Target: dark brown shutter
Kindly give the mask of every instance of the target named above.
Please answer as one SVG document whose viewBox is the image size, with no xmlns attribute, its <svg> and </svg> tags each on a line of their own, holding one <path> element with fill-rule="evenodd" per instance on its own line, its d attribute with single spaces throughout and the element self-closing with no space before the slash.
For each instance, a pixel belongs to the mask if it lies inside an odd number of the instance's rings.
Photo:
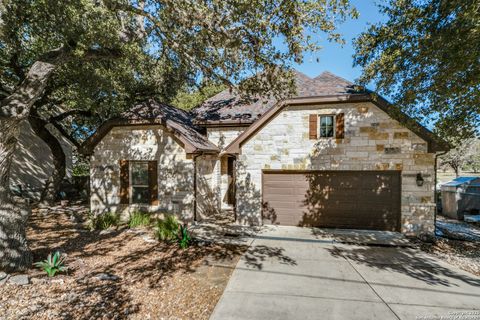
<svg viewBox="0 0 480 320">
<path fill-rule="evenodd" d="M 316 114 L 310 114 L 309 117 L 309 139 L 317 139 L 318 118 Z"/>
<path fill-rule="evenodd" d="M 120 160 L 120 195 L 119 193 L 120 199 L 120 203 L 123 204 L 129 204 L 129 161 L 127 160 Z"/>
<path fill-rule="evenodd" d="M 157 161 L 149 161 L 148 164 L 148 172 L 149 178 L 148 176 L 149 183 L 150 203 L 152 205 L 157 205 L 159 204 L 158 197 L 158 170 Z"/>
<path fill-rule="evenodd" d="M 228 157 L 224 156 L 225 157 L 221 157 L 221 162 L 220 160 L 221 168 L 221 175 L 226 175 L 228 170 Z"/>
<path fill-rule="evenodd" d="M 344 137 L 344 113 L 340 113 L 336 115 L 336 138 L 339 139 L 343 139 Z"/>
</svg>

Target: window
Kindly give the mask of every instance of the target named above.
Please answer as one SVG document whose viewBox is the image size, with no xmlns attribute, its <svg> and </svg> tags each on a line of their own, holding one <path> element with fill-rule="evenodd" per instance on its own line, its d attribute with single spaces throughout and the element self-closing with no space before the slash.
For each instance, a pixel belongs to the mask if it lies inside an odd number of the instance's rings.
<svg viewBox="0 0 480 320">
<path fill-rule="evenodd" d="M 320 116 L 320 137 L 334 137 L 334 116 L 330 115 L 328 116 Z"/>
<path fill-rule="evenodd" d="M 130 170 L 131 192 L 131 203 L 138 204 L 145 204 L 150 202 L 149 176 L 148 163 L 149 162 L 131 161 Z"/>
</svg>

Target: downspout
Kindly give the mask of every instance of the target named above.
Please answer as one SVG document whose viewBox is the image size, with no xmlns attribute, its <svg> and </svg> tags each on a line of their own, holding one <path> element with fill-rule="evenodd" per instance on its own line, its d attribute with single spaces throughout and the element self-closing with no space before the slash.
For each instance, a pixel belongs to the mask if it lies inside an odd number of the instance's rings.
<svg viewBox="0 0 480 320">
<path fill-rule="evenodd" d="M 445 151 L 435 155 L 434 170 L 434 199 L 435 203 L 434 218 L 434 234 L 436 237 L 436 231 L 437 227 L 436 224 L 437 220 L 437 216 L 438 206 L 437 208 L 438 203 L 437 184 L 437 163 L 438 157 L 443 155 L 447 153 L 449 151 Z"/>
</svg>

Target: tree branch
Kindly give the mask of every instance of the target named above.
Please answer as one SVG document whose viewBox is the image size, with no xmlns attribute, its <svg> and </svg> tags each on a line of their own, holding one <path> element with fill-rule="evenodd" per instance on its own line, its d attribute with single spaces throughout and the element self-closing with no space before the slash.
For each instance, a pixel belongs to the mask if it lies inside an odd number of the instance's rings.
<svg viewBox="0 0 480 320">
<path fill-rule="evenodd" d="M 86 117 L 90 117 L 94 115 L 90 110 L 74 109 L 73 109 L 54 116 L 51 116 L 48 121 L 51 123 L 53 122 L 57 122 L 61 121 L 70 116 L 75 115 L 81 115 Z"/>
<path fill-rule="evenodd" d="M 32 64 L 21 84 L 8 96 L 0 102 L 0 118 L 13 118 L 22 119 L 27 117 L 34 103 L 41 97 L 52 74 L 55 71 L 59 64 L 63 62 L 71 50 L 63 46 L 46 53 Z"/>
</svg>

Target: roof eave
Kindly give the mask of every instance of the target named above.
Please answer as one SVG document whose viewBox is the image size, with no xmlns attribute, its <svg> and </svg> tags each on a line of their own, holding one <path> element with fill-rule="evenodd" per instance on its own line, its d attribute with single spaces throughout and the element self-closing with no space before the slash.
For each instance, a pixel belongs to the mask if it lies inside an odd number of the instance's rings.
<svg viewBox="0 0 480 320">
<path fill-rule="evenodd" d="M 91 136 L 80 146 L 79 151 L 82 154 L 87 155 L 92 155 L 95 147 L 108 133 L 112 128 L 120 126 L 160 125 L 168 132 L 174 136 L 182 146 L 187 154 L 210 153 L 217 153 L 221 151 L 217 148 L 200 148 L 193 144 L 174 128 L 170 127 L 167 122 L 163 118 L 149 119 L 142 119 L 140 120 L 136 119 L 114 118 L 107 121 L 99 127 L 95 133 Z"/>
</svg>

